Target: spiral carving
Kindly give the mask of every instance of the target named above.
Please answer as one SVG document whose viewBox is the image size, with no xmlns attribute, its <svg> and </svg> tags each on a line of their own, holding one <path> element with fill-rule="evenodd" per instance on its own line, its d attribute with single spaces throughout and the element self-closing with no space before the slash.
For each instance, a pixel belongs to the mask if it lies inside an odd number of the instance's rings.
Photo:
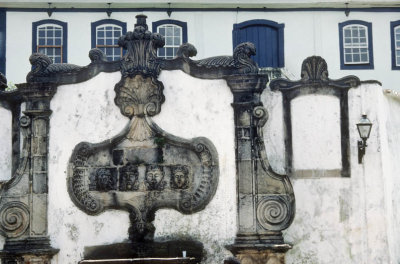
<svg viewBox="0 0 400 264">
<path fill-rule="evenodd" d="M 287 201 L 281 197 L 277 196 L 270 196 L 272 197 L 267 197 L 262 200 L 258 203 L 257 210 L 257 221 L 264 229 L 269 230 L 276 231 L 280 230 L 285 229 L 290 220 L 289 209 L 289 205 Z"/>
<path fill-rule="evenodd" d="M 266 109 L 262 106 L 258 106 L 254 108 L 253 112 L 253 116 L 258 119 L 259 119 L 257 126 L 262 127 L 264 126 L 268 119 L 268 113 Z"/>
<path fill-rule="evenodd" d="M 28 127 L 30 125 L 31 121 L 31 120 L 27 115 L 26 117 L 25 115 L 20 118 L 20 123 L 21 127 Z"/>
<path fill-rule="evenodd" d="M 20 202 L 9 202 L 2 207 L 0 211 L 0 225 L 1 229 L 5 232 L 7 237 L 17 237 L 23 234 L 27 229 L 29 225 L 29 211 L 27 207 L 24 203 Z"/>
</svg>

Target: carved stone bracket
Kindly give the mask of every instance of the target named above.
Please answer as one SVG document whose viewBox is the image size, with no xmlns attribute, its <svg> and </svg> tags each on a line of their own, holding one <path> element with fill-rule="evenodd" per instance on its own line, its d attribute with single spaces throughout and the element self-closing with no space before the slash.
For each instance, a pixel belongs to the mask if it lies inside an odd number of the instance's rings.
<svg viewBox="0 0 400 264">
<path fill-rule="evenodd" d="M 349 134 L 348 96 L 348 89 L 361 85 L 358 77 L 354 76 L 347 76 L 337 80 L 328 79 L 328 71 L 327 64 L 324 59 L 318 56 L 313 56 L 305 59 L 302 64 L 301 75 L 301 79 L 297 81 L 292 81 L 285 79 L 275 79 L 271 81 L 270 88 L 274 91 L 278 90 L 282 92 L 284 116 L 285 142 L 286 154 L 286 162 L 287 172 L 290 176 L 293 172 L 293 151 L 292 134 L 291 111 L 291 100 L 297 97 L 310 94 L 331 95 L 337 97 L 340 101 L 340 119 L 341 141 L 341 150 L 342 172 L 342 177 L 350 177 L 350 166 L 349 153 L 350 149 Z"/>
</svg>

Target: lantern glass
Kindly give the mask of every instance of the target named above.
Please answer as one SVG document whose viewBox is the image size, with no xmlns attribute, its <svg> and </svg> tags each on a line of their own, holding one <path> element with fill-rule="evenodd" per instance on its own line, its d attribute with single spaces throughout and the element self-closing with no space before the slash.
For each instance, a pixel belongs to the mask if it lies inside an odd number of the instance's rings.
<svg viewBox="0 0 400 264">
<path fill-rule="evenodd" d="M 360 137 L 364 140 L 368 139 L 370 135 L 372 124 L 370 120 L 368 119 L 366 114 L 363 114 L 362 117 L 357 125 L 357 127 Z"/>
</svg>

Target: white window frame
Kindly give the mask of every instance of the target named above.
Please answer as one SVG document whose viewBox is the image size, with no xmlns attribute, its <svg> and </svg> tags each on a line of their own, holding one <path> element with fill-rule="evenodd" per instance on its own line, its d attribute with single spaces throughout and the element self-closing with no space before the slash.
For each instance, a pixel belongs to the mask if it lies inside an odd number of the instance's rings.
<svg viewBox="0 0 400 264">
<path fill-rule="evenodd" d="M 157 33 L 160 33 L 160 28 L 165 28 L 165 32 L 168 27 L 172 27 L 173 28 L 172 33 L 173 31 L 172 39 L 173 44 L 171 45 L 167 44 L 167 40 L 165 43 L 164 47 L 158 49 L 157 56 L 166 59 L 171 59 L 176 56 L 176 52 L 180 46 L 183 42 L 183 29 L 181 26 L 174 24 L 162 24 L 157 27 Z M 179 44 L 175 44 L 174 42 L 175 34 L 175 28 L 179 28 L 180 29 L 179 40 Z M 167 48 L 173 48 L 173 56 L 167 56 Z M 163 49 L 165 50 L 165 55 L 163 56 L 160 55 L 160 50 Z M 166 37 L 164 35 L 165 39 L 166 41 Z"/>
<path fill-rule="evenodd" d="M 370 62 L 369 46 L 368 35 L 368 27 L 363 25 L 357 24 L 349 24 L 351 25 L 344 26 L 342 30 L 343 42 L 343 60 L 345 65 L 369 64 Z M 354 43 L 352 42 L 353 38 L 354 38 L 352 34 L 354 26 L 355 27 L 357 27 L 358 31 L 358 36 L 355 38 L 358 38 L 358 43 Z M 361 61 L 361 53 L 362 55 L 361 49 L 366 49 L 367 61 Z M 351 43 L 346 43 L 346 37 L 345 32 L 346 30 L 350 30 L 350 35 Z M 358 49 L 361 51 L 357 53 L 350 52 L 352 53 L 346 53 L 345 50 L 348 49 Z M 353 58 L 354 54 L 358 54 L 360 57 L 360 61 L 355 63 Z M 352 56 L 352 61 L 346 61 L 346 54 L 351 54 Z M 363 29 L 365 33 L 365 37 L 360 37 L 360 29 Z M 365 38 L 365 43 L 361 44 L 360 40 L 361 38 Z"/>
<path fill-rule="evenodd" d="M 123 52 L 122 47 L 119 47 L 118 44 L 107 45 L 106 42 L 107 38 L 106 36 L 106 32 L 105 28 L 108 27 L 112 27 L 112 41 L 114 44 L 114 32 L 117 27 L 120 31 L 120 36 L 124 35 L 123 34 L 123 29 L 121 26 L 113 24 L 102 24 L 97 26 L 96 25 L 95 34 L 96 44 L 96 48 L 104 48 L 104 52 L 107 57 L 108 58 L 112 58 L 112 61 L 118 60 L 122 58 Z M 104 28 L 104 44 L 98 44 L 98 32 L 100 28 Z M 115 49 L 116 48 L 120 48 L 120 54 L 115 55 L 114 53 Z M 106 50 L 108 49 L 106 48 L 112 48 L 112 54 L 107 54 Z"/>
<path fill-rule="evenodd" d="M 45 55 L 46 55 L 51 58 L 54 63 L 56 57 L 60 57 L 60 63 L 63 63 L 63 44 L 64 46 L 63 39 L 63 33 L 64 35 L 63 27 L 59 25 L 51 23 L 47 23 L 49 24 L 44 24 L 37 26 L 36 31 L 36 52 L 39 52 L 40 49 L 43 48 L 46 50 Z M 47 45 L 47 41 L 48 37 L 47 34 L 50 30 L 46 29 L 51 26 L 58 29 L 62 32 L 60 37 L 56 37 L 53 33 L 53 37 L 49 37 L 49 38 L 53 38 L 53 44 L 55 45 Z M 47 48 L 60 49 L 60 55 L 54 55 L 56 54 L 51 55 L 47 54 Z M 43 37 L 39 37 L 39 34 L 41 30 L 43 30 L 44 28 L 45 34 L 45 38 L 44 36 L 45 44 L 46 45 L 39 45 L 40 39 L 43 39 Z M 55 42 L 56 38 L 60 38 L 61 44 L 56 46 Z M 53 32 L 55 33 L 55 29 Z"/>
<path fill-rule="evenodd" d="M 400 45 L 397 45 L 398 41 L 399 43 L 400 41 L 400 25 L 395 27 L 394 28 L 393 32 L 394 36 L 393 35 L 394 43 L 394 49 L 395 55 L 394 53 L 395 60 L 395 64 L 396 66 L 400 66 L 400 55 L 397 55 L 398 51 L 400 54 Z M 397 33 L 396 34 L 397 29 L 399 32 Z M 396 39 L 397 34 L 399 37 L 397 38 Z"/>
</svg>

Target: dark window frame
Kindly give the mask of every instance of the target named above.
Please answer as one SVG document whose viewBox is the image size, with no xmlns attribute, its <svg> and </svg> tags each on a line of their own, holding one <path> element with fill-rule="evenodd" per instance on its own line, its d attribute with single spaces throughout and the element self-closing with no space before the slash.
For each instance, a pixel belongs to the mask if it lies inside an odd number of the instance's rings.
<svg viewBox="0 0 400 264">
<path fill-rule="evenodd" d="M 357 70 L 370 69 L 374 69 L 373 43 L 372 32 L 372 23 L 360 20 L 350 20 L 338 24 L 339 30 L 339 36 L 340 58 L 340 66 L 341 70 Z M 368 63 L 352 64 L 345 64 L 344 59 L 344 47 L 343 43 L 344 39 L 343 34 L 343 28 L 350 25 L 359 25 L 364 26 L 367 28 L 368 40 L 368 45 L 369 61 Z"/>
<path fill-rule="evenodd" d="M 391 53 L 392 61 L 392 70 L 400 70 L 400 65 L 396 65 L 396 51 L 395 34 L 394 29 L 399 26 L 400 26 L 400 20 L 396 20 L 398 21 L 392 21 L 390 24 L 391 43 L 391 49 L 392 55 Z"/>
<path fill-rule="evenodd" d="M 42 20 L 35 22 L 32 23 L 32 53 L 37 53 L 38 51 L 37 38 L 37 31 L 38 27 L 43 25 L 50 24 L 54 24 L 62 27 L 63 33 L 63 39 L 62 37 L 63 43 L 61 47 L 61 63 L 67 63 L 68 53 L 68 45 L 67 41 L 68 37 L 68 29 L 67 22 L 63 22 L 58 20 L 48 19 L 44 19 L 46 20 Z"/>
</svg>

